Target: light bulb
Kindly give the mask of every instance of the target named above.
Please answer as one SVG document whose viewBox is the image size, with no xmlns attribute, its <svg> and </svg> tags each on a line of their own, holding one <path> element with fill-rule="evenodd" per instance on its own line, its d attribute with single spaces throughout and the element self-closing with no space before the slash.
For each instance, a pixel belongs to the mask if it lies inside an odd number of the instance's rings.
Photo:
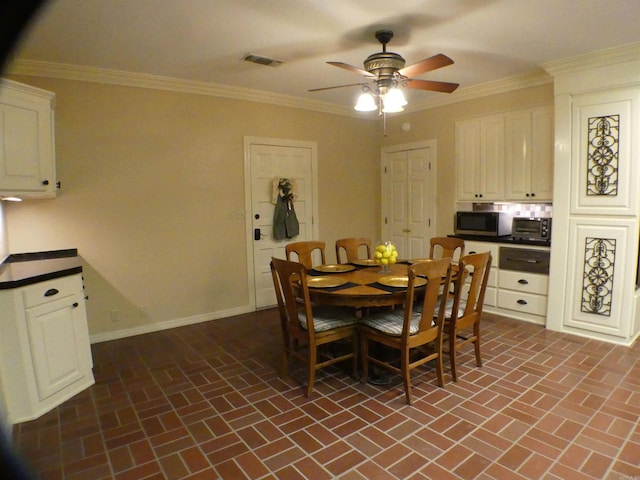
<svg viewBox="0 0 640 480">
<path fill-rule="evenodd" d="M 357 103 L 354 108 L 356 111 L 367 112 L 376 110 L 378 108 L 373 97 L 370 93 L 364 93 L 359 96 Z"/>
</svg>

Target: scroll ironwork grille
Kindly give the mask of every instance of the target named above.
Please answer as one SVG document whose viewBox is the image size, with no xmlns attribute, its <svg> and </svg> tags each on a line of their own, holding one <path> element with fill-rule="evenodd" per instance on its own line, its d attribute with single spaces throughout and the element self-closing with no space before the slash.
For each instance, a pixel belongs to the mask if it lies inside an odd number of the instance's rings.
<svg viewBox="0 0 640 480">
<path fill-rule="evenodd" d="M 611 309 L 613 290 L 615 257 L 616 253 L 616 239 L 611 239 L 595 238 L 587 237 L 585 240 L 585 252 L 582 297 L 581 311 L 600 315 L 611 316 Z"/>
<path fill-rule="evenodd" d="M 586 190 L 587 196 L 617 196 L 618 190 L 619 146 L 619 131 L 620 115 L 609 115 L 608 116 L 594 117 L 588 119 L 587 181 Z"/>
</svg>

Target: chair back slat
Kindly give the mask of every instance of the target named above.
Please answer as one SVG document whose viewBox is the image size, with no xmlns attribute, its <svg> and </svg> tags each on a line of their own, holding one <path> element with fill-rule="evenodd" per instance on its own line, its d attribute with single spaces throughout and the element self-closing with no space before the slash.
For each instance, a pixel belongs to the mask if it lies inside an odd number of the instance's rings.
<svg viewBox="0 0 640 480">
<path fill-rule="evenodd" d="M 430 239 L 430 251 L 429 258 L 433 259 L 438 258 L 444 258 L 448 257 L 452 258 L 452 261 L 456 261 L 464 255 L 465 251 L 465 243 L 463 239 L 452 237 L 434 237 Z"/>
<path fill-rule="evenodd" d="M 354 237 L 352 238 L 345 238 L 337 240 L 335 245 L 336 255 L 336 260 L 339 264 L 352 262 L 361 258 L 371 258 L 371 241 L 369 238 L 359 237 Z M 366 257 L 361 257 L 359 253 L 366 252 Z"/>
<path fill-rule="evenodd" d="M 314 252 L 318 251 L 320 255 L 321 265 L 326 264 L 325 253 L 325 242 L 321 241 L 302 241 L 298 242 L 295 242 L 285 245 L 286 260 L 293 261 L 293 254 L 297 255 L 297 261 L 302 264 L 308 269 L 313 268 L 314 264 L 313 258 Z"/>
</svg>

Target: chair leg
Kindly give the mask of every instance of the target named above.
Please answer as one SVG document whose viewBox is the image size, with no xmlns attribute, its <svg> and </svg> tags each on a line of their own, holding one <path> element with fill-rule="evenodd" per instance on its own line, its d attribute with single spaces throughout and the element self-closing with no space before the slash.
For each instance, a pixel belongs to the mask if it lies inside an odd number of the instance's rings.
<svg viewBox="0 0 640 480">
<path fill-rule="evenodd" d="M 401 353 L 401 373 L 403 380 L 405 392 L 406 402 L 408 405 L 412 405 L 411 387 L 410 370 L 409 366 L 410 354 L 409 349 L 404 349 Z"/>
<path fill-rule="evenodd" d="M 368 371 L 369 363 L 368 359 L 369 351 L 369 341 L 366 335 L 361 334 L 360 339 L 360 354 L 362 366 L 362 372 L 361 383 L 368 383 Z"/>
<path fill-rule="evenodd" d="M 315 378 L 317 359 L 317 347 L 315 346 L 311 347 L 310 345 L 309 350 L 308 377 L 308 380 L 306 392 L 306 397 L 310 397 L 311 393 L 312 393 L 314 384 Z"/>
<path fill-rule="evenodd" d="M 474 333 L 475 337 L 474 346 L 476 359 L 476 363 L 477 367 L 482 367 L 482 361 L 480 353 L 480 336 L 479 325 L 477 322 L 474 326 Z"/>
<path fill-rule="evenodd" d="M 436 361 L 436 365 L 437 381 L 439 387 L 444 387 L 443 363 L 442 357 L 442 353 L 441 350 L 438 356 L 435 361 Z"/>
<path fill-rule="evenodd" d="M 354 379 L 358 379 L 358 337 L 357 332 L 354 332 L 352 336 L 352 347 L 353 351 L 352 366 L 352 375 Z"/>
<path fill-rule="evenodd" d="M 448 340 L 449 342 L 449 353 L 452 378 L 454 382 L 457 382 L 456 359 L 456 336 L 455 331 L 450 332 Z"/>
</svg>

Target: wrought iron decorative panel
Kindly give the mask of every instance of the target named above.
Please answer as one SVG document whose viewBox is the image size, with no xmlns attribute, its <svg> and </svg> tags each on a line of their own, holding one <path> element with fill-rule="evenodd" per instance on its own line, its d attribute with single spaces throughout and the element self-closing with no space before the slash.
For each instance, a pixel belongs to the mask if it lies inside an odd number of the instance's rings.
<svg viewBox="0 0 640 480">
<path fill-rule="evenodd" d="M 615 259 L 616 251 L 616 239 L 609 239 L 585 237 L 585 253 L 581 311 L 588 313 L 610 316 L 612 303 Z"/>
<path fill-rule="evenodd" d="M 588 119 L 587 173 L 587 179 L 586 192 L 587 196 L 618 196 L 618 188 L 619 148 L 620 115 L 606 115 L 608 116 L 592 117 Z"/>
</svg>

